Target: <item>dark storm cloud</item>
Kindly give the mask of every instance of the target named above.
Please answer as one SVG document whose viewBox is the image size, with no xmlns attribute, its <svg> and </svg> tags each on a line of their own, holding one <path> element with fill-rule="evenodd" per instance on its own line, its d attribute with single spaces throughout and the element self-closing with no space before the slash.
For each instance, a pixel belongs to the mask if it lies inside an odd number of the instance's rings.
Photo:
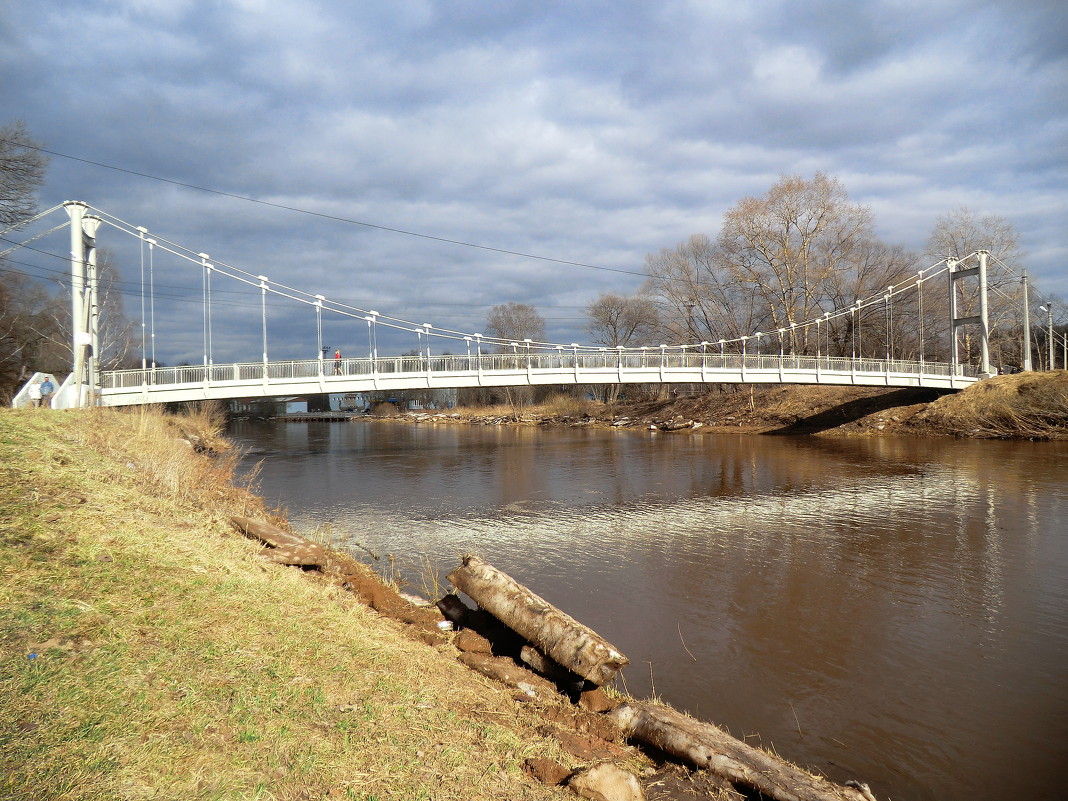
<svg viewBox="0 0 1068 801">
<path fill-rule="evenodd" d="M 1068 110 L 1065 12 L 1060 3 L 883 2 L 549 2 L 545 3 L 399 2 L 132 0 L 102 4 L 55 2 L 5 5 L 0 30 L 0 82 L 4 87 L 4 121 L 21 116 L 50 149 L 177 181 L 325 214 L 490 247 L 640 273 L 645 255 L 700 231 L 715 235 L 722 213 L 745 195 L 763 193 L 781 173 L 827 172 L 841 178 L 854 198 L 871 205 L 886 239 L 921 249 L 937 216 L 962 204 L 1011 219 L 1021 232 L 1038 285 L 1064 293 Z M 641 277 L 476 249 L 288 212 L 54 157 L 41 201 L 46 205 L 77 197 L 255 274 L 413 319 L 479 331 L 489 305 L 515 300 L 539 305 L 556 340 L 582 339 L 582 306 L 602 291 L 632 291 Z M 276 347 L 307 351 L 307 310 L 272 309 Z M 255 357 L 260 309 L 254 292 L 218 323 L 251 333 L 244 349 Z M 175 335 L 173 359 L 199 359 L 199 329 Z M 112 243 L 127 274 L 138 266 L 137 243 Z M 361 336 L 358 324 L 337 331 L 353 349 Z"/>
</svg>

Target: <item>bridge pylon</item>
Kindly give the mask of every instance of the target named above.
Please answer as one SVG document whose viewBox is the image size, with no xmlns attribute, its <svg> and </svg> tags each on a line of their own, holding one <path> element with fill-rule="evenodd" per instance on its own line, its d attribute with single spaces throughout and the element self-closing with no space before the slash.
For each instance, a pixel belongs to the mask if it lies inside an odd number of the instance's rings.
<svg viewBox="0 0 1068 801">
<path fill-rule="evenodd" d="M 71 244 L 71 324 L 72 371 L 66 391 L 72 395 L 70 406 L 80 407 L 94 404 L 95 389 L 99 382 L 98 362 L 99 354 L 99 310 L 96 233 L 102 218 L 86 214 L 89 205 L 82 201 L 68 201 L 63 204 L 70 218 Z"/>
<path fill-rule="evenodd" d="M 978 378 L 990 378 L 996 373 L 991 371 L 989 341 L 988 297 L 987 264 L 989 251 L 980 250 L 963 260 L 959 261 L 952 257 L 947 260 L 949 283 L 949 293 L 951 326 L 951 362 L 955 373 L 959 362 L 959 348 L 958 329 L 968 325 L 977 325 L 980 330 L 980 364 Z M 970 277 L 978 277 L 979 314 L 964 317 L 958 317 L 958 301 L 957 282 Z M 973 256 L 977 258 L 977 266 L 962 269 L 959 265 Z"/>
</svg>

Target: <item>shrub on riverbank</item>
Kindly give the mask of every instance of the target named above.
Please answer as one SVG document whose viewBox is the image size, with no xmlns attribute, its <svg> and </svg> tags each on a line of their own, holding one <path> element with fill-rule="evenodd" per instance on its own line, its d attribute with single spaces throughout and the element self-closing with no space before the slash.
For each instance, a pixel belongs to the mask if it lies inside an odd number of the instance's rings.
<svg viewBox="0 0 1068 801">
<path fill-rule="evenodd" d="M 559 791 L 527 782 L 519 767 L 531 755 L 569 761 L 554 742 L 537 734 L 537 721 L 503 689 L 477 678 L 449 656 L 408 639 L 393 625 L 325 582 L 312 582 L 300 570 L 265 564 L 252 542 L 233 534 L 228 515 L 264 513 L 260 499 L 232 484 L 234 459 L 212 443 L 210 421 L 166 418 L 150 410 L 122 413 L 93 410 L 67 413 L 0 411 L 0 642 L 0 798 L 114 799 L 119 798 L 405 798 L 465 799 L 561 797 Z"/>
</svg>

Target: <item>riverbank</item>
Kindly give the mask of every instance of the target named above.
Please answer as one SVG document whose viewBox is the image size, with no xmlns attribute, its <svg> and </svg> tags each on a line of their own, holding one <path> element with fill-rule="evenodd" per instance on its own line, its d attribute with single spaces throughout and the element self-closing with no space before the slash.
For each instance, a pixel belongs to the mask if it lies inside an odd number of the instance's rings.
<svg viewBox="0 0 1068 801">
<path fill-rule="evenodd" d="M 530 780 L 522 769 L 527 758 L 545 756 L 572 767 L 579 762 L 542 731 L 544 723 L 502 687 L 480 678 L 447 654 L 413 639 L 326 578 L 266 562 L 260 546 L 234 532 L 229 515 L 272 517 L 254 493 L 232 484 L 234 461 L 209 420 L 166 419 L 152 412 L 91 411 L 62 413 L 0 412 L 0 556 L 3 566 L 0 626 L 0 798 L 100 800 L 150 798 L 553 799 L 571 794 Z"/>
<path fill-rule="evenodd" d="M 0 797 L 86 800 L 154 798 L 550 799 L 575 797 L 553 783 L 607 760 L 640 777 L 649 801 L 694 797 L 725 799 L 740 797 L 709 774 L 660 763 L 624 742 L 614 725 L 554 694 L 533 699 L 528 678 L 510 688 L 467 668 L 464 658 L 458 635 L 444 634 L 389 615 L 384 598 L 392 596 L 365 566 L 344 554 L 330 553 L 328 567 L 316 572 L 294 567 L 236 531 L 234 517 L 264 519 L 284 526 L 284 514 L 266 508 L 251 486 L 234 485 L 236 457 L 211 414 L 170 417 L 145 409 L 127 412 L 87 410 L 59 414 L 29 410 L 0 412 L 0 557 L 2 564 L 0 635 Z"/>
<path fill-rule="evenodd" d="M 845 436 L 905 435 L 1047 440 L 1068 439 L 1068 370 L 999 376 L 973 385 L 956 394 L 927 389 L 887 389 L 858 387 L 724 385 L 701 394 L 635 402 L 602 403 L 558 397 L 542 405 L 526 407 L 461 408 L 444 412 L 410 412 L 405 416 L 410 420 L 490 425 L 513 424 L 582 426 L 645 429 L 675 432 Z"/>
</svg>

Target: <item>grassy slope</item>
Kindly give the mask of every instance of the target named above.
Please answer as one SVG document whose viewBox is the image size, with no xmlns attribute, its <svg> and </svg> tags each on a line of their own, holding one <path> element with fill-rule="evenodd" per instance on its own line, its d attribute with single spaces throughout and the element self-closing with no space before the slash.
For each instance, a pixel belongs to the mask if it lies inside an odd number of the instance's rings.
<svg viewBox="0 0 1068 801">
<path fill-rule="evenodd" d="M 503 690 L 471 673 L 448 655 L 408 639 L 393 625 L 322 581 L 317 583 L 296 569 L 263 564 L 256 545 L 232 533 L 226 515 L 257 513 L 258 499 L 229 485 L 229 467 L 199 455 L 176 437 L 175 426 L 152 413 L 2 411 L 0 420 L 0 798 L 55 799 L 180 798 L 184 799 L 421 798 L 447 799 L 556 798 L 563 792 L 533 784 L 521 774 L 521 762 L 532 755 L 572 761 L 533 729 L 538 723 Z"/>
</svg>

